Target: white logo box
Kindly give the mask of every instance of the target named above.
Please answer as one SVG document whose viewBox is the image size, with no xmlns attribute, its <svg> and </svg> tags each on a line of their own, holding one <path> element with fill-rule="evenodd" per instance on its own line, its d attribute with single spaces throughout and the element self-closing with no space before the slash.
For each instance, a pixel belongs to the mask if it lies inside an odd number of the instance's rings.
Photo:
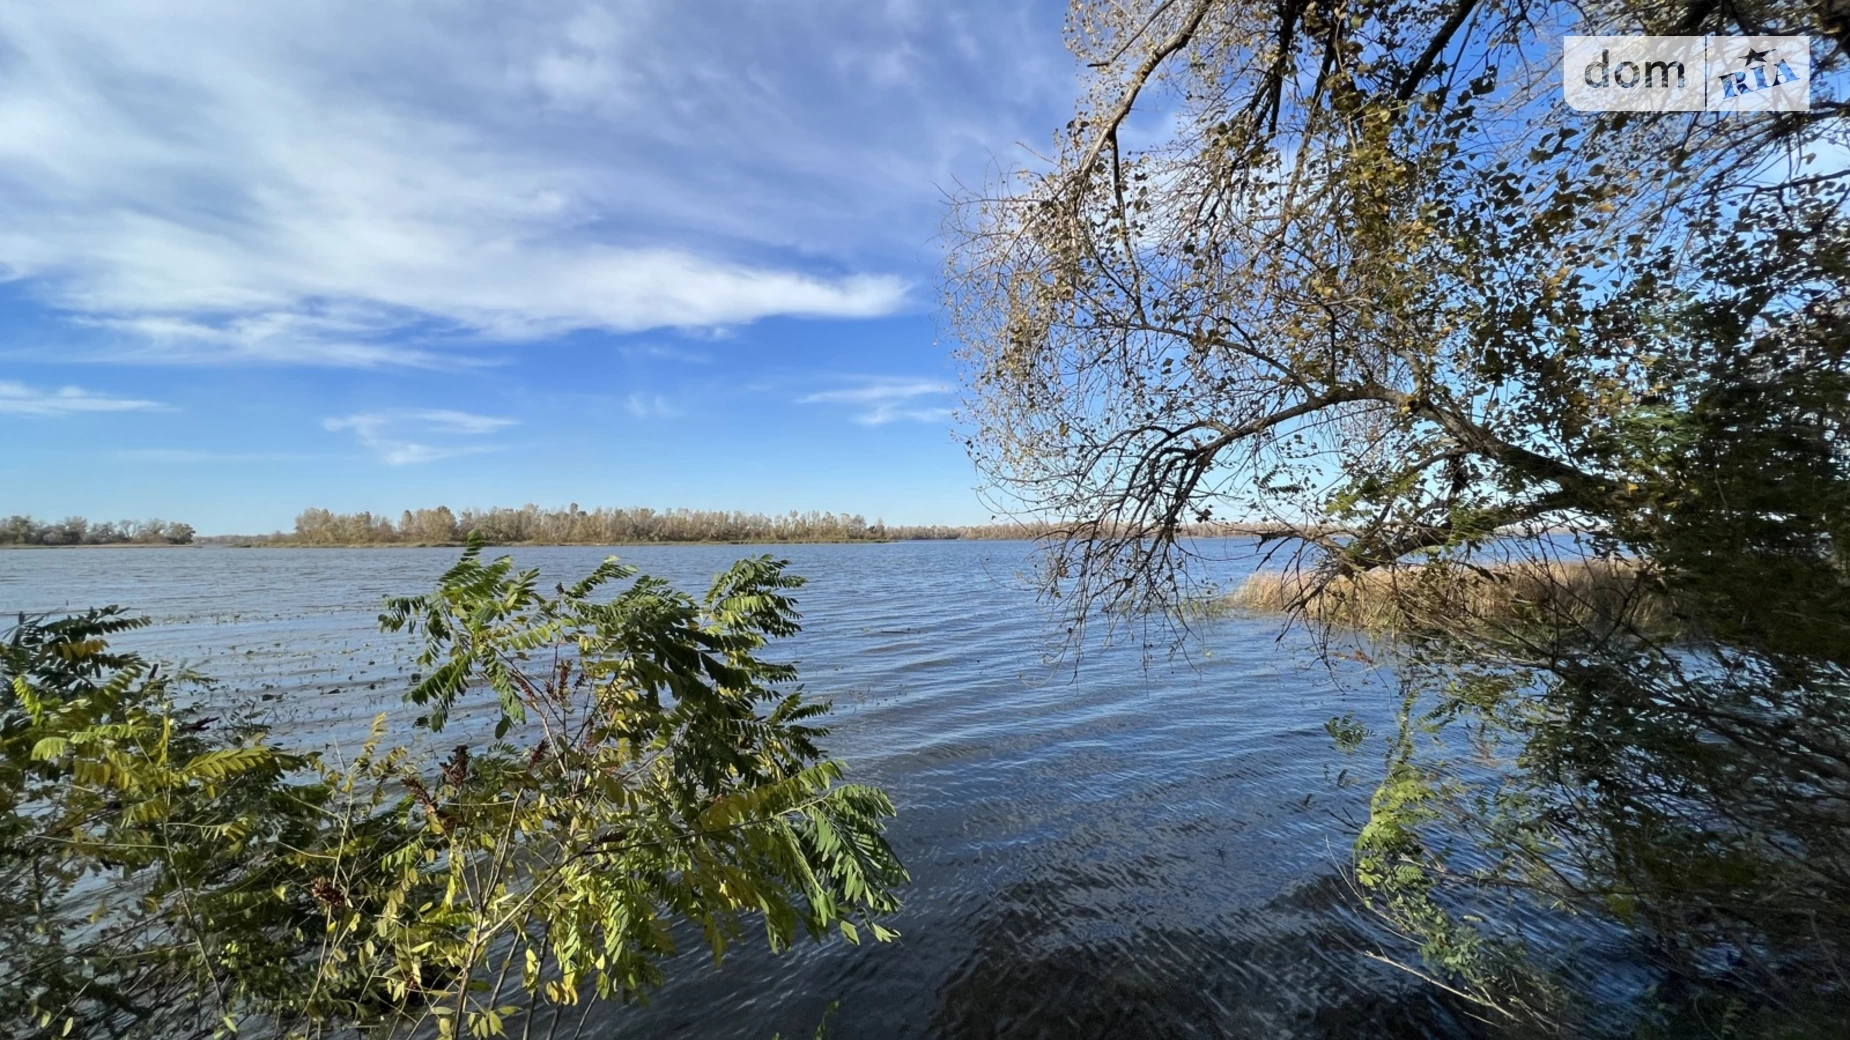
<svg viewBox="0 0 1850 1040">
<path fill-rule="evenodd" d="M 1801 36 L 1568 36 L 1564 38 L 1562 73 L 1565 99 L 1570 106 L 1581 111 L 1714 111 L 1719 112 L 1804 111 L 1810 108 L 1810 37 Z"/>
</svg>

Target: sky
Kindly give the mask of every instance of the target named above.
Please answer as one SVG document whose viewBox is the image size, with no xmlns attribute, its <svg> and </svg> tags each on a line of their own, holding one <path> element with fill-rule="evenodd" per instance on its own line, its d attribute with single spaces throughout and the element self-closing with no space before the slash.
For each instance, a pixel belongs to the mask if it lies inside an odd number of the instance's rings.
<svg viewBox="0 0 1850 1040">
<path fill-rule="evenodd" d="M 975 523 L 990 519 L 955 429 L 956 371 L 935 305 L 947 196 L 1032 160 L 1070 115 L 1079 76 L 1063 45 L 1058 0 L 376 0 L 299 3 L 6 0 L 0 21 L 0 514 L 182 520 L 209 534 L 286 529 L 306 506 L 344 511 L 525 504 L 852 512 L 894 523 Z"/>
</svg>

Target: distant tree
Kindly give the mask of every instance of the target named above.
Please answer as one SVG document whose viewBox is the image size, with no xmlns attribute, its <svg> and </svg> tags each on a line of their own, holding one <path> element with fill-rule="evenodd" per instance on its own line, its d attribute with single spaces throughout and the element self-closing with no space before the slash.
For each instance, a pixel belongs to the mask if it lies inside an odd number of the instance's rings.
<svg viewBox="0 0 1850 1040">
<path fill-rule="evenodd" d="M 493 544 L 615 544 L 631 542 L 746 542 L 847 541 L 1027 537 L 1031 533 L 1019 526 L 981 527 L 869 525 L 863 516 L 817 512 L 771 516 L 738 512 L 599 508 L 587 512 L 574 503 L 565 510 L 548 510 L 529 503 L 521 508 L 464 509 L 459 514 L 446 507 L 402 511 L 397 524 L 369 513 L 339 514 L 323 509 L 307 509 L 298 515 L 292 536 L 268 539 L 308 545 L 373 544 L 407 541 L 428 544 L 460 541 L 472 533 Z"/>
<path fill-rule="evenodd" d="M 47 544 L 70 545 L 84 544 L 89 532 L 89 524 L 83 517 L 71 516 L 54 525 L 47 537 Z"/>
<path fill-rule="evenodd" d="M 190 525 L 153 520 L 146 521 L 92 522 L 80 517 L 70 517 L 55 523 L 40 523 L 29 517 L 16 515 L 0 520 L 0 545 L 100 545 L 136 543 L 190 544 L 195 534 Z"/>
</svg>

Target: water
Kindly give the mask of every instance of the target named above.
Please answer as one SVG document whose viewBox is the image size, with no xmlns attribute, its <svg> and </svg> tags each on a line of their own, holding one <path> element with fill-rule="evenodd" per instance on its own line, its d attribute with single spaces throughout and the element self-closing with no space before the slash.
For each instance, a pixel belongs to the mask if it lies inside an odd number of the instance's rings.
<svg viewBox="0 0 1850 1040">
<path fill-rule="evenodd" d="M 1380 767 L 1375 755 L 1340 756 L 1321 724 L 1346 711 L 1384 723 L 1390 699 L 1361 664 L 1337 676 L 1269 619 L 1229 618 L 1203 623 L 1189 661 L 1149 663 L 1136 645 L 1092 649 L 1078 660 L 1047 661 L 1050 621 L 1019 579 L 1030 550 L 1021 543 L 950 542 L 879 545 L 530 548 L 513 553 L 552 580 L 579 576 L 610 552 L 696 592 L 736 557 L 765 550 L 787 558 L 811 583 L 799 593 L 806 631 L 782 649 L 800 664 L 809 693 L 836 701 L 830 748 L 857 780 L 885 786 L 900 808 L 890 836 L 913 876 L 895 945 L 808 944 L 774 957 L 758 941 L 737 947 L 720 969 L 696 949 L 668 968 L 670 982 L 646 1006 L 599 1009 L 587 1037 L 809 1038 L 832 1002 L 831 1038 L 1445 1036 L 1466 1034 L 1471 1023 L 1416 979 L 1365 954 L 1382 949 L 1406 957 L 1349 895 L 1339 871 Z M 0 611 L 58 610 L 121 602 L 159 622 L 122 642 L 153 655 L 191 660 L 235 689 L 271 699 L 298 740 L 351 741 L 374 712 L 397 705 L 411 647 L 375 627 L 381 597 L 425 591 L 457 555 L 454 549 L 242 550 L 201 548 L 0 552 Z"/>
</svg>

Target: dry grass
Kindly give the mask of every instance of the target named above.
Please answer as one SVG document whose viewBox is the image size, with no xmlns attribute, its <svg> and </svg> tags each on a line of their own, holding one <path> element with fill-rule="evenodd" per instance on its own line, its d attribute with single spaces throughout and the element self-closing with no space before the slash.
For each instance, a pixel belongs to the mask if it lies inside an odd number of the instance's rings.
<svg viewBox="0 0 1850 1040">
<path fill-rule="evenodd" d="M 1631 561 L 1505 562 L 1480 568 L 1456 565 L 1399 567 L 1336 580 L 1319 589 L 1312 574 L 1288 572 L 1261 572 L 1249 577 L 1229 599 L 1235 608 L 1268 613 L 1295 613 L 1318 623 L 1379 633 L 1431 630 L 1559 631 L 1565 627 L 1603 634 L 1629 631 L 1660 637 L 1675 633 L 1676 613 L 1652 576 Z"/>
</svg>

